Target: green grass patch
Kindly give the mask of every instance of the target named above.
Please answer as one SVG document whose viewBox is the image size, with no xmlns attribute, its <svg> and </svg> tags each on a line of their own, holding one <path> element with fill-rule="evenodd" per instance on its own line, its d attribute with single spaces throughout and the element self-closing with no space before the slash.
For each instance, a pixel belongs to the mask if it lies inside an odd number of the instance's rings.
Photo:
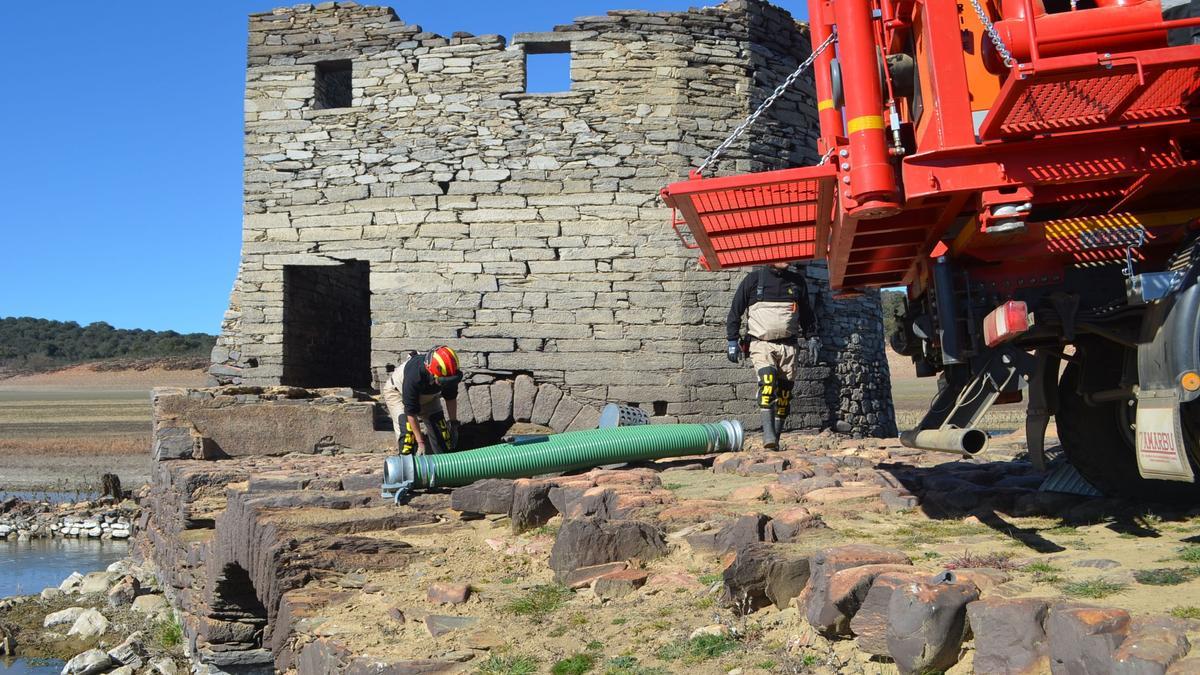
<svg viewBox="0 0 1200 675">
<path fill-rule="evenodd" d="M 609 659 L 605 665 L 604 675 L 667 675 L 667 671 L 657 668 L 651 668 L 640 665 L 638 659 L 634 656 L 627 654 Z"/>
<path fill-rule="evenodd" d="M 1176 618 L 1185 619 L 1195 619 L 1200 620 L 1200 606 L 1176 606 L 1170 610 L 1170 615 Z"/>
<path fill-rule="evenodd" d="M 181 625 L 173 618 L 161 621 L 157 626 L 155 632 L 155 637 L 158 643 L 163 647 L 168 649 L 181 645 L 183 636 Z"/>
<path fill-rule="evenodd" d="M 1164 586 L 1178 585 L 1191 580 L 1200 574 L 1200 569 L 1194 568 L 1156 568 L 1152 569 L 1140 569 L 1133 572 L 1134 579 L 1139 583 L 1147 585 Z"/>
<path fill-rule="evenodd" d="M 698 577 L 698 581 L 706 586 L 711 586 L 716 583 L 723 581 L 723 575 L 715 573 L 713 574 L 705 574 Z"/>
<path fill-rule="evenodd" d="M 943 567 L 947 570 L 981 568 L 992 568 L 1002 570 L 1010 570 L 1017 569 L 1018 565 L 1013 561 L 1014 553 L 1010 551 L 995 551 L 984 553 L 965 551 L 962 555 L 951 558 L 943 563 Z"/>
<path fill-rule="evenodd" d="M 560 584 L 548 584 L 534 587 L 525 595 L 509 603 L 508 610 L 516 615 L 529 617 L 535 621 L 541 621 L 561 607 L 572 595 L 572 590 Z"/>
<path fill-rule="evenodd" d="M 1123 592 L 1127 588 L 1126 584 L 1102 579 L 1092 579 L 1066 583 L 1062 585 L 1061 589 L 1064 594 L 1075 597 L 1098 599 Z"/>
<path fill-rule="evenodd" d="M 1041 561 L 1034 561 L 1021 567 L 1019 571 L 1031 573 L 1033 583 L 1046 584 L 1056 584 L 1062 582 L 1061 570 L 1049 562 Z"/>
<path fill-rule="evenodd" d="M 1196 563 L 1200 563 L 1200 545 L 1193 545 L 1181 549 L 1177 558 L 1186 562 Z"/>
<path fill-rule="evenodd" d="M 570 657 L 560 660 L 553 665 L 551 669 L 552 675 L 583 675 L 591 671 L 595 667 L 596 658 L 594 654 L 584 652 L 576 654 Z"/>
<path fill-rule="evenodd" d="M 666 645 L 659 650 L 657 655 L 661 660 L 670 662 L 679 661 L 690 666 L 707 661 L 736 650 L 741 647 L 740 643 L 731 636 L 723 635 L 701 635 L 689 640 L 682 640 Z"/>
<path fill-rule="evenodd" d="M 986 526 L 954 520 L 925 520 L 895 528 L 894 536 L 899 546 L 913 548 L 921 545 L 941 543 L 954 538 L 979 535 L 991 532 Z"/>
<path fill-rule="evenodd" d="M 538 669 L 538 661 L 533 657 L 521 655 L 500 655 L 494 654 L 479 664 L 478 673 L 485 675 L 534 675 Z"/>
</svg>

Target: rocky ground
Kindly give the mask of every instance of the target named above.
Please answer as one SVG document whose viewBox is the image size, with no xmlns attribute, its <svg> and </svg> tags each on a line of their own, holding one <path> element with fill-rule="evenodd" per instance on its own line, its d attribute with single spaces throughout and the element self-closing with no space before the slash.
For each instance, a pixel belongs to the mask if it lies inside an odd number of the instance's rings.
<svg viewBox="0 0 1200 675">
<path fill-rule="evenodd" d="M 136 501 L 128 498 L 119 502 L 109 499 L 78 502 L 55 503 L 10 497 L 0 500 L 0 541 L 11 539 L 22 541 L 31 539 L 55 537 L 97 539 L 128 539 L 131 535 L 133 522 L 139 511 Z"/>
<path fill-rule="evenodd" d="M 378 458 L 351 455 L 170 462 L 170 512 L 183 523 L 181 535 L 150 519 L 161 551 L 172 536 L 184 543 L 168 582 L 193 603 L 184 627 L 197 626 L 200 651 L 230 659 L 229 650 L 255 646 L 250 638 L 228 638 L 266 618 L 277 666 L 302 672 L 370 672 L 381 663 L 403 672 L 566 673 L 973 672 L 1091 672 L 1200 673 L 1200 653 L 1190 647 L 1200 635 L 1200 510 L 1040 492 L 1041 477 L 1019 458 L 1019 438 L 1008 439 L 998 458 L 961 460 L 903 449 L 893 442 L 788 436 L 783 452 L 747 452 L 536 480 L 486 480 L 456 491 L 421 494 L 404 507 L 378 500 Z M 228 577 L 224 587 L 243 613 L 233 619 L 194 603 L 201 549 L 211 564 L 246 567 L 240 591 Z M 256 610 L 243 600 L 248 587 L 266 606 Z"/>
<path fill-rule="evenodd" d="M 187 671 L 179 626 L 152 570 L 129 561 L 119 561 L 104 571 L 85 575 L 73 574 L 55 588 L 46 588 L 36 595 L 0 599 L 0 655 L 19 656 L 27 659 L 56 658 L 68 660 L 62 672 L 67 675 L 86 675 L 94 673 L 173 675 Z"/>
</svg>

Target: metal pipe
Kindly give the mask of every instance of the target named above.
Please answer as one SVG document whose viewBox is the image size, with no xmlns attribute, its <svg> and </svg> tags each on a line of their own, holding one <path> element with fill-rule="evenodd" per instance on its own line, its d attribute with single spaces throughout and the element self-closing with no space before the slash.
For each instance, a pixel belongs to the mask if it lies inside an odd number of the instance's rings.
<svg viewBox="0 0 1200 675">
<path fill-rule="evenodd" d="M 955 453 L 965 455 L 974 455 L 986 450 L 989 442 L 989 437 L 987 433 L 977 428 L 965 429 L 942 429 L 922 430 L 914 429 L 903 432 L 900 436 L 900 440 L 903 446 L 910 448 Z"/>
<path fill-rule="evenodd" d="M 933 270 L 934 294 L 937 306 L 938 331 L 940 335 L 940 346 L 943 364 L 948 365 L 963 363 L 957 320 L 957 298 L 955 294 L 952 266 L 944 256 L 936 259 L 932 266 Z"/>
</svg>

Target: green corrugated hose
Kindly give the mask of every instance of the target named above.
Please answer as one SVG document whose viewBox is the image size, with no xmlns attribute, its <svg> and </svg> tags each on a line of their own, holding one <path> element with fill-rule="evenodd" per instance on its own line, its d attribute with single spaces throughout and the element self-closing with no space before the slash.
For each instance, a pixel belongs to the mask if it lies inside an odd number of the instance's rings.
<svg viewBox="0 0 1200 675">
<path fill-rule="evenodd" d="M 398 498 L 413 487 L 448 487 L 463 486 L 484 478 L 515 478 L 582 469 L 611 464 L 740 450 L 743 436 L 740 423 L 735 420 L 709 424 L 648 425 L 573 432 L 533 438 L 456 453 L 417 456 L 405 455 L 389 457 L 385 464 L 383 495 Z"/>
</svg>

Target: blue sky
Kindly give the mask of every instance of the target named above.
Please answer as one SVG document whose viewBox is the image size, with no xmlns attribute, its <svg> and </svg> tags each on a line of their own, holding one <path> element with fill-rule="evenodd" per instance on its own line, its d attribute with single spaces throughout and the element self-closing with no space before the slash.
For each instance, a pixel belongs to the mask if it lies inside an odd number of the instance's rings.
<svg viewBox="0 0 1200 675">
<path fill-rule="evenodd" d="M 21 2 L 5 5 L 0 24 L 8 28 L 0 42 L 0 62 L 5 64 L 5 90 L 0 110 L 0 252 L 0 316 L 31 316 L 80 322 L 105 321 L 117 327 L 217 332 L 235 275 L 240 248 L 243 79 L 247 14 L 290 3 L 253 0 L 220 0 L 212 2 L 67 0 L 54 3 Z M 682 0 L 610 0 L 506 2 L 491 0 L 390 2 L 403 20 L 445 35 L 457 30 L 481 34 L 548 30 L 577 16 L 601 14 L 610 9 L 682 10 L 701 3 Z M 779 3 L 800 17 L 803 0 Z M 531 81 L 531 88 L 554 86 Z"/>
</svg>

